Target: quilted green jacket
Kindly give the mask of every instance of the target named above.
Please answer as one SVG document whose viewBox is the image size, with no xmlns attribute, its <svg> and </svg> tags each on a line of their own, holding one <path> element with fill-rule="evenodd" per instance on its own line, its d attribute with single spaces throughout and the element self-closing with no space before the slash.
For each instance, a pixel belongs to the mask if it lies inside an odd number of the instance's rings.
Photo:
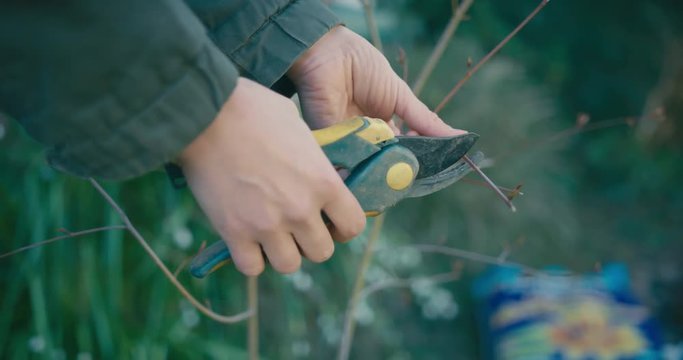
<svg viewBox="0 0 683 360">
<path fill-rule="evenodd" d="M 0 4 L 0 112 L 19 121 L 29 134 L 47 147 L 49 164 L 74 175 L 112 179 L 123 179 L 143 174 L 171 160 L 212 121 L 234 87 L 238 76 L 246 76 L 270 87 L 286 88 L 285 72 L 302 53 L 339 21 L 319 0 L 127 0 L 105 1 L 92 0 L 66 1 L 8 0 Z"/>
</svg>

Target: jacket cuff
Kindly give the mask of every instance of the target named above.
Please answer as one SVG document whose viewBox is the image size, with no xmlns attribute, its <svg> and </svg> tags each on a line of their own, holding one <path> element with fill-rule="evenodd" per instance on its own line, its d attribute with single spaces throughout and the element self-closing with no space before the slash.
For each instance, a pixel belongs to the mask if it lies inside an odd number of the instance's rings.
<svg viewBox="0 0 683 360">
<path fill-rule="evenodd" d="M 318 0 L 303 0 L 281 1 L 251 1 L 239 14 L 240 21 L 229 19 L 222 23 L 206 23 L 211 31 L 211 36 L 220 49 L 239 67 L 242 75 L 251 78 L 269 88 L 282 78 L 291 65 L 320 38 L 341 22 L 330 9 Z"/>
<path fill-rule="evenodd" d="M 53 167 L 78 176 L 118 180 L 138 176 L 160 167 L 174 158 L 211 123 L 236 85 L 238 76 L 237 70 L 221 52 L 208 40 L 193 61 L 181 75 L 165 88 L 153 102 L 141 111 L 132 115 L 125 123 L 113 129 L 104 137 L 85 139 L 77 143 L 54 147 L 47 155 L 48 161 Z"/>
</svg>

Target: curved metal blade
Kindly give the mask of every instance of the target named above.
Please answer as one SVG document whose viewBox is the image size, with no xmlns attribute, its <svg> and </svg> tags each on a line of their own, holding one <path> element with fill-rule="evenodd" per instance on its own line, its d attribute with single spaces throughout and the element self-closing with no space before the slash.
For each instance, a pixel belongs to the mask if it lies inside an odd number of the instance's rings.
<svg viewBox="0 0 683 360">
<path fill-rule="evenodd" d="M 469 173 L 472 169 L 465 161 L 461 160 L 454 164 L 450 167 L 435 175 L 425 178 L 415 180 L 407 197 L 421 197 L 443 189 L 451 185 L 459 180 Z M 469 158 L 476 164 L 479 165 L 485 158 L 484 154 L 481 152 L 477 152 Z"/>
<path fill-rule="evenodd" d="M 464 135 L 440 138 L 417 136 L 397 136 L 398 143 L 402 146 L 407 148 L 413 152 L 419 162 L 420 166 L 416 179 L 426 178 L 437 174 L 452 166 L 468 152 L 480 136 L 472 132 Z"/>
</svg>

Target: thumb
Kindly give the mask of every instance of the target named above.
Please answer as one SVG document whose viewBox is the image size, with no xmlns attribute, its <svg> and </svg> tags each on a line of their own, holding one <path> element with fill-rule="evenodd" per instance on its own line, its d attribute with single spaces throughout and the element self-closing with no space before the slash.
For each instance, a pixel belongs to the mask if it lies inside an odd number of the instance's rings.
<svg viewBox="0 0 683 360">
<path fill-rule="evenodd" d="M 424 136 L 437 136 L 441 137 L 461 135 L 467 133 L 467 131 L 453 128 L 444 122 L 437 114 L 433 112 L 423 103 L 417 98 L 406 83 L 399 79 L 395 79 L 400 82 L 395 110 L 396 115 L 402 118 L 409 128 Z"/>
</svg>

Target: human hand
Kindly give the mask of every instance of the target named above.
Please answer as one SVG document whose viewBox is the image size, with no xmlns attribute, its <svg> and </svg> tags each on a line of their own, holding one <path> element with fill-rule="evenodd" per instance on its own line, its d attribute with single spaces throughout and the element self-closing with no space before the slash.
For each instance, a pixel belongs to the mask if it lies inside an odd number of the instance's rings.
<svg viewBox="0 0 683 360">
<path fill-rule="evenodd" d="M 211 125 L 194 140 L 182 153 L 179 160 L 194 195 L 214 227 L 227 243 L 237 268 L 246 275 L 258 275 L 264 268 L 263 249 L 273 267 L 283 273 L 295 272 L 301 265 L 301 253 L 314 262 L 324 261 L 332 255 L 334 246 L 330 233 L 321 216 L 323 210 L 334 226 L 335 238 L 346 240 L 358 235 L 365 227 L 365 216 L 358 202 L 345 185 L 316 142 L 311 132 L 301 119 L 293 102 L 254 82 L 240 77 L 236 88 Z"/>
<path fill-rule="evenodd" d="M 383 119 L 393 126 L 391 119 L 394 114 L 403 119 L 410 129 L 419 134 L 427 136 L 454 136 L 467 132 L 451 128 L 446 124 L 414 95 L 407 84 L 397 76 L 384 56 L 363 38 L 342 25 L 333 29 L 314 44 L 288 71 L 288 76 L 296 86 L 301 102 L 304 118 L 314 128 L 326 127 L 355 115 L 363 115 Z"/>
</svg>

